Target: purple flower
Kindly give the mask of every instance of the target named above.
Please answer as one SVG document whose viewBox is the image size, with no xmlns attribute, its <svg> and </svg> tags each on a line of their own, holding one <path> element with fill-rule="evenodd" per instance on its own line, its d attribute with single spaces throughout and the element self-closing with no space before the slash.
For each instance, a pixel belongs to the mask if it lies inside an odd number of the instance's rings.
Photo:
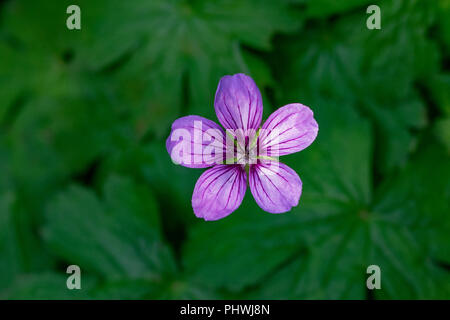
<svg viewBox="0 0 450 320">
<path fill-rule="evenodd" d="M 285 105 L 272 113 L 261 127 L 263 105 L 259 89 L 249 76 L 242 74 L 236 74 L 232 76 L 225 76 L 220 80 L 215 97 L 214 106 L 218 118 L 225 130 L 211 120 L 198 116 L 186 116 L 178 119 L 173 123 L 171 132 L 166 142 L 167 150 L 175 163 L 192 168 L 203 168 L 212 167 L 204 172 L 197 181 L 192 196 L 192 204 L 195 215 L 206 220 L 216 220 L 226 217 L 240 206 L 246 192 L 248 179 L 251 192 L 258 205 L 264 210 L 273 213 L 285 213 L 298 204 L 302 189 L 302 183 L 296 172 L 278 160 L 278 156 L 285 155 L 300 151 L 309 146 L 317 138 L 318 126 L 309 107 L 296 103 Z"/>
</svg>

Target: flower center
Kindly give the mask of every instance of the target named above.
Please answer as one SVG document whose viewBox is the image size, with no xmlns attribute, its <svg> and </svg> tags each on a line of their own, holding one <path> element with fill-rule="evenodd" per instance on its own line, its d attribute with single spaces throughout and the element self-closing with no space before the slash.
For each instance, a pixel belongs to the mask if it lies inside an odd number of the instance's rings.
<svg viewBox="0 0 450 320">
<path fill-rule="evenodd" d="M 245 162 L 248 163 L 249 163 L 250 159 L 250 152 L 248 147 L 246 145 L 245 154 Z"/>
<path fill-rule="evenodd" d="M 257 160 L 257 143 L 253 142 L 247 137 L 246 136 L 245 141 L 237 142 L 237 163 L 246 166 L 252 164 L 256 164 Z"/>
<path fill-rule="evenodd" d="M 228 128 L 226 132 L 227 136 L 227 140 L 226 144 L 227 146 L 226 157 L 227 164 L 240 164 L 244 167 L 248 167 L 250 165 L 256 164 L 260 161 L 264 160 L 277 161 L 277 158 L 273 156 L 269 156 L 265 155 L 266 150 L 260 150 L 261 147 L 259 142 L 261 131 L 259 128 L 256 132 L 251 132 L 250 134 L 240 131 L 234 132 L 228 130 Z"/>
</svg>

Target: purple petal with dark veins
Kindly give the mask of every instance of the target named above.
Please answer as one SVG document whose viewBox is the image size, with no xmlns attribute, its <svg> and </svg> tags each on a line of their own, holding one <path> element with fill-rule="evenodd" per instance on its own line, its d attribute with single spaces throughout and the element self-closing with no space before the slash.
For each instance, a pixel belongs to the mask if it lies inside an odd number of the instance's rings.
<svg viewBox="0 0 450 320">
<path fill-rule="evenodd" d="M 263 125 L 261 131 L 259 138 L 259 143 L 262 155 L 275 157 L 301 151 L 310 145 L 315 139 L 318 133 L 318 124 L 314 118 L 312 110 L 308 107 L 297 103 L 293 103 L 280 108 L 271 114 Z"/>
<path fill-rule="evenodd" d="M 251 192 L 258 205 L 264 210 L 271 213 L 283 213 L 289 211 L 292 207 L 297 206 L 299 201 L 302 190 L 302 183 L 296 172 L 286 165 L 282 163 L 273 161 L 249 166 L 249 183 Z"/>
<path fill-rule="evenodd" d="M 221 78 L 215 96 L 214 104 L 216 113 L 220 123 L 227 129 L 258 129 L 261 123 L 263 106 L 261 94 L 258 88 L 252 78 L 244 74 L 236 74 L 231 76 L 228 75 Z"/>
<path fill-rule="evenodd" d="M 194 168 L 206 168 L 224 162 L 225 142 L 225 137 L 223 129 L 216 123 L 200 116 L 191 115 L 177 119 L 172 125 L 171 131 L 166 141 L 166 148 L 174 163 L 187 167 Z"/>
<path fill-rule="evenodd" d="M 246 174 L 241 165 L 218 165 L 205 171 L 198 180 L 195 186 L 192 198 L 192 204 L 195 215 L 206 220 L 217 220 L 225 217 L 230 214 L 239 207 L 244 197 L 246 189 Z"/>
</svg>

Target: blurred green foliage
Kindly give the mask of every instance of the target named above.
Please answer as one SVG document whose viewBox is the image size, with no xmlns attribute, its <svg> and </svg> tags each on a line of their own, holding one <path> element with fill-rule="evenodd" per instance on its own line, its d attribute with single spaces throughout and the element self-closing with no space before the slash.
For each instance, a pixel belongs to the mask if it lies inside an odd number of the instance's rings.
<svg viewBox="0 0 450 320">
<path fill-rule="evenodd" d="M 118 1 L 114 0 L 54 1 L 8 0 L 0 2 L 0 299 L 64 299 L 79 298 L 106 299 L 213 299 L 217 298 L 330 299 L 450 299 L 450 0 L 333 1 L 329 0 L 221 0 L 217 1 L 149 0 Z M 298 101 L 313 108 L 320 127 L 319 137 L 310 148 L 282 159 L 302 177 L 304 187 L 300 205 L 287 214 L 274 215 L 261 211 L 248 192 L 241 207 L 226 219 L 210 223 L 195 218 L 190 203 L 194 183 L 202 171 L 173 165 L 164 145 L 172 121 L 183 115 L 196 114 L 214 119 L 213 98 L 220 76 L 239 72 L 250 74 L 263 92 L 265 117 L 281 105 Z M 372 264 L 381 266 L 383 289 L 369 292 L 366 288 L 366 267 Z M 82 290 L 67 290 L 65 268 L 72 263 L 82 267 Z M 82 30 L 66 29 L 66 9 L 71 3 L 81 6 Z M 367 5 L 376 3 L 381 9 L 381 30 L 366 29 Z"/>
</svg>

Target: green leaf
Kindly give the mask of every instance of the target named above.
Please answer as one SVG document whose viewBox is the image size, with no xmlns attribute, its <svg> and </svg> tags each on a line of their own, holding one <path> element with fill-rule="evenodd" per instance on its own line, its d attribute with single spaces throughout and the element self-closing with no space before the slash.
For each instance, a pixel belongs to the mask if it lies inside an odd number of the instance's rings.
<svg viewBox="0 0 450 320">
<path fill-rule="evenodd" d="M 434 132 L 438 139 L 444 146 L 447 150 L 448 154 L 450 154 L 450 117 L 445 117 L 447 118 L 443 118 L 437 119 L 434 125 Z"/>
<path fill-rule="evenodd" d="M 366 15 L 362 13 L 339 17 L 336 22 L 322 21 L 317 27 L 293 37 L 281 38 L 279 42 L 283 56 L 279 59 L 279 51 L 275 52 L 276 69 L 283 88 L 283 101 L 299 101 L 307 104 L 319 99 L 333 99 L 345 104 L 355 104 L 362 115 L 369 117 L 376 126 L 377 142 L 377 170 L 383 173 L 389 173 L 395 168 L 404 166 L 409 153 L 414 150 L 415 138 L 411 131 L 421 129 L 428 123 L 424 105 L 416 88 L 416 83 L 426 83 L 428 78 L 435 73 L 438 67 L 439 55 L 436 44 L 426 38 L 426 33 L 434 19 L 435 7 L 431 2 L 417 1 L 380 1 L 382 25 L 380 30 L 370 30 L 366 28 Z"/>
<path fill-rule="evenodd" d="M 187 168 L 181 166 L 173 163 L 165 147 L 162 143 L 150 143 L 143 145 L 138 145 L 128 144 L 120 149 L 105 161 L 100 169 L 100 176 L 103 181 L 111 172 L 124 175 L 130 175 L 145 182 L 157 196 L 160 203 L 160 208 L 163 219 L 166 219 L 170 226 L 179 223 L 192 222 L 196 220 L 192 210 L 191 203 L 192 191 L 197 180 L 204 170 Z"/>
<path fill-rule="evenodd" d="M 440 116 L 438 116 L 433 125 L 433 129 L 434 133 L 437 138 L 443 145 L 447 150 L 450 154 L 450 74 L 445 73 L 441 73 L 433 76 L 429 80 L 426 87 L 429 93 L 434 104 L 440 112 Z"/>
<path fill-rule="evenodd" d="M 364 0 L 335 1 L 331 0 L 306 0 L 306 13 L 307 17 L 317 18 L 320 17 L 327 17 L 336 14 L 340 14 L 353 9 L 360 8 L 361 15 L 366 12 L 366 7 L 371 4 L 374 4 L 374 1 Z"/>
<path fill-rule="evenodd" d="M 219 299 L 220 295 L 209 289 L 182 279 L 166 279 L 166 281 L 159 283 L 149 282 L 144 279 L 134 280 L 127 279 L 122 281 L 111 282 L 98 286 L 92 290 L 89 294 L 93 299 Z"/>
<path fill-rule="evenodd" d="M 217 84 L 222 75 L 249 71 L 243 55 L 242 44 L 265 50 L 270 49 L 270 37 L 277 31 L 288 31 L 296 28 L 299 24 L 292 10 L 284 3 L 271 1 L 233 1 L 223 0 L 211 2 L 197 1 L 138 1 L 126 4 L 121 1 L 100 1 L 83 2 L 86 35 L 83 58 L 95 68 L 104 69 L 119 62 L 125 61 L 117 74 L 117 86 L 120 96 L 125 97 L 137 126 L 141 128 L 149 129 L 160 137 L 165 134 L 175 115 L 186 113 L 185 106 L 193 106 L 188 112 L 212 118 L 214 114 L 212 104 Z M 102 19 L 98 18 L 101 13 Z"/>
<path fill-rule="evenodd" d="M 287 214 L 273 215 L 259 211 L 248 193 L 243 207 L 224 220 L 201 224 L 192 231 L 184 252 L 186 269 L 201 281 L 236 292 L 245 288 L 250 298 L 286 299 L 301 298 L 361 299 L 366 297 L 366 268 L 373 264 L 380 265 L 382 274 L 382 290 L 375 292 L 375 297 L 394 298 L 448 298 L 448 287 L 440 284 L 448 282 L 450 274 L 440 266 L 448 261 L 447 247 L 449 230 L 447 213 L 450 200 L 449 170 L 439 158 L 445 156 L 436 148 L 426 149 L 418 160 L 409 166 L 395 182 L 389 181 L 374 190 L 371 174 L 373 145 L 373 134 L 369 124 L 343 105 L 324 102 L 313 109 L 319 124 L 319 136 L 312 146 L 302 152 L 281 159 L 298 172 L 303 182 L 303 192 L 299 206 Z M 441 163 L 432 176 L 426 174 L 434 163 Z"/>
<path fill-rule="evenodd" d="M 69 275 L 64 273 L 48 272 L 37 274 L 20 274 L 12 284 L 0 293 L 0 298 L 12 300 L 17 299 L 45 300 L 52 299 L 64 300 L 71 299 L 112 299 L 116 300 L 143 299 L 217 299 L 221 297 L 210 290 L 205 288 L 181 279 L 166 279 L 159 283 L 145 279 L 125 279 L 100 283 L 95 279 L 81 272 L 81 289 L 77 289 L 69 290 L 65 284 Z"/>
<path fill-rule="evenodd" d="M 47 194 L 55 190 L 65 180 L 72 175 L 76 175 L 82 172 L 96 160 L 108 152 L 112 146 L 113 138 L 115 134 L 114 119 L 107 105 L 101 104 L 104 99 L 98 98 L 87 99 L 84 103 L 72 96 L 66 96 L 65 98 L 51 99 L 46 98 L 35 100 L 26 104 L 10 129 L 9 141 L 11 145 L 12 171 L 14 176 L 24 193 L 29 197 L 28 210 L 40 209 Z"/>
<path fill-rule="evenodd" d="M 73 49 L 77 43 L 77 33 L 69 31 L 65 25 L 66 9 L 72 1 L 62 0 L 55 4 L 51 3 L 39 3 L 29 0 L 23 1 L 11 1 L 4 5 L 1 13 L 3 37 L 0 37 L 0 65 L 3 72 L 0 76 L 0 83 L 5 85 L 0 86 L 0 101 L 1 108 L 0 115 L 4 114 L 6 110 L 11 109 L 11 104 L 24 95 L 28 98 L 47 96 L 54 96 L 76 92 L 79 87 L 77 81 L 80 72 L 80 64 L 75 63 L 66 57 L 73 55 Z M 17 111 L 11 110 L 12 114 Z"/>
<path fill-rule="evenodd" d="M 29 210 L 41 209 L 43 200 L 64 180 L 83 171 L 103 154 L 111 144 L 111 139 L 118 109 L 102 76 L 93 77 L 93 73 L 86 69 L 76 52 L 79 32 L 68 30 L 65 24 L 67 6 L 73 3 L 59 0 L 57 4 L 26 1 L 11 1 L 5 4 L 1 11 L 2 21 L 0 44 L 0 127 L 6 134 L 12 150 L 12 169 L 19 186 L 29 199 L 25 202 Z"/>
<path fill-rule="evenodd" d="M 82 298 L 103 299 L 186 299 L 190 298 L 203 299 L 218 297 L 214 291 L 202 286 L 179 274 L 170 250 L 162 239 L 160 223 L 156 203 L 148 188 L 134 183 L 129 179 L 113 175 L 106 180 L 101 201 L 93 192 L 74 185 L 51 202 L 47 211 L 47 223 L 43 232 L 45 240 L 53 252 L 70 264 L 79 265 L 84 276 L 103 279 L 83 292 Z M 59 292 L 54 292 L 53 298 L 58 296 Z"/>
<path fill-rule="evenodd" d="M 21 208 L 22 199 L 16 190 L 11 168 L 11 161 L 9 149 L 0 139 L 0 170 L 2 173 L 0 180 L 0 292 L 10 284 L 19 273 L 28 271 L 31 269 L 41 270 L 44 268 L 51 266 L 51 261 L 42 247 L 37 241 L 37 237 L 31 233 L 33 220 L 33 216 L 25 213 Z"/>
<path fill-rule="evenodd" d="M 383 275 L 389 279 L 385 286 L 386 290 L 380 292 L 379 296 L 383 298 L 428 298 L 448 299 L 450 295 L 448 284 L 450 277 L 448 270 L 444 266 L 450 262 L 450 248 L 448 239 L 450 234 L 450 221 L 447 214 L 450 209 L 450 167 L 444 163 L 450 159 L 437 145 L 424 145 L 416 158 L 395 181 L 387 181 L 380 189 L 376 205 L 372 209 L 376 218 L 376 225 L 380 227 L 379 234 L 373 233 L 375 244 L 377 248 L 372 254 L 381 261 L 385 256 L 385 260 L 380 266 L 383 270 Z"/>
<path fill-rule="evenodd" d="M 17 237 L 18 237 L 13 219 L 13 214 L 12 207 L 14 199 L 14 195 L 10 192 L 9 193 L 5 193 L 0 196 L 0 288 L 5 288 L 23 268 L 22 259 Z"/>
<path fill-rule="evenodd" d="M 75 4 L 80 1 L 62 0 L 55 3 L 45 2 L 40 3 L 30 0 L 22 0 L 20 1 L 9 1 L 3 5 L 2 11 L 0 14 L 4 31 L 5 38 L 23 49 L 30 49 L 39 52 L 56 52 L 60 53 L 67 48 L 74 48 L 74 41 L 78 41 L 79 32 L 70 30 L 66 26 L 66 19 L 70 16 L 65 11 L 70 5 Z M 41 42 L 45 40 L 45 43 Z"/>
<path fill-rule="evenodd" d="M 17 64 L 13 63 L 14 59 L 14 51 L 8 46 L 0 41 L 0 66 L 2 70 L 2 74 L 0 77 L 0 122 L 4 122 L 4 119 L 8 113 L 11 104 L 16 101 L 18 97 L 21 92 L 21 86 L 17 86 L 18 78 L 11 75 L 17 74 L 19 66 Z M 7 76 L 3 76 L 6 74 Z"/>
<path fill-rule="evenodd" d="M 47 211 L 47 223 L 44 230 L 44 236 L 48 244 L 56 254 L 72 264 L 79 265 L 81 269 L 98 275 L 107 279 L 119 279 L 123 277 L 148 279 L 154 281 L 160 281 L 164 274 L 174 272 L 175 268 L 173 259 L 170 251 L 161 239 L 157 208 L 151 193 L 147 189 L 133 183 L 129 180 L 113 176 L 106 182 L 103 193 L 103 201 L 99 200 L 94 193 L 81 187 L 73 186 L 53 200 L 50 204 Z"/>
<path fill-rule="evenodd" d="M 47 251 L 42 245 L 39 238 L 35 232 L 35 218 L 32 211 L 27 211 L 24 205 L 25 199 L 17 187 L 13 177 L 10 151 L 7 145 L 0 138 L 0 170 L 2 173 L 0 180 L 0 293 L 15 281 L 15 277 L 24 272 L 28 272 L 32 271 L 39 272 L 47 269 L 53 267 L 54 260 L 49 256 Z"/>
<path fill-rule="evenodd" d="M 447 56 L 450 54 L 450 1 L 448 0 L 439 0 L 438 2 L 437 0 L 438 6 L 438 20 L 437 20 L 439 31 L 439 35 L 442 42 L 444 43 Z"/>
<path fill-rule="evenodd" d="M 375 298 L 390 299 L 448 299 L 450 293 L 448 284 L 450 274 L 445 267 L 449 258 L 448 252 L 449 222 L 447 215 L 450 197 L 449 170 L 442 165 L 438 166 L 430 175 L 430 167 L 446 156 L 435 146 L 426 149 L 397 179 L 386 181 L 378 190 L 368 210 L 357 211 L 359 218 L 352 223 L 349 215 L 342 214 L 335 219 L 335 226 L 325 234 L 320 235 L 309 245 L 309 249 L 296 260 L 290 261 L 284 269 L 276 271 L 274 275 L 261 290 L 252 293 L 259 297 L 271 297 L 274 293 L 283 298 L 318 298 L 351 299 L 367 297 L 365 282 L 368 276 L 366 269 L 370 264 L 378 265 L 381 270 L 381 289 L 373 292 Z M 322 221 L 322 225 L 331 225 L 332 221 Z M 311 228 L 311 233 L 317 231 Z"/>
<path fill-rule="evenodd" d="M 450 116 L 450 74 L 446 73 L 437 74 L 430 78 L 428 84 L 427 89 L 430 91 L 431 97 L 436 105 L 442 113 L 444 115 Z"/>
<path fill-rule="evenodd" d="M 14 284 L 2 293 L 0 293 L 0 299 L 19 300 L 41 300 L 56 299 L 60 300 L 77 299 L 84 299 L 89 298 L 88 293 L 88 288 L 92 285 L 91 281 L 86 281 L 82 277 L 81 290 L 69 290 L 66 285 L 67 275 L 48 272 L 47 273 L 22 275 L 18 277 Z"/>
</svg>

